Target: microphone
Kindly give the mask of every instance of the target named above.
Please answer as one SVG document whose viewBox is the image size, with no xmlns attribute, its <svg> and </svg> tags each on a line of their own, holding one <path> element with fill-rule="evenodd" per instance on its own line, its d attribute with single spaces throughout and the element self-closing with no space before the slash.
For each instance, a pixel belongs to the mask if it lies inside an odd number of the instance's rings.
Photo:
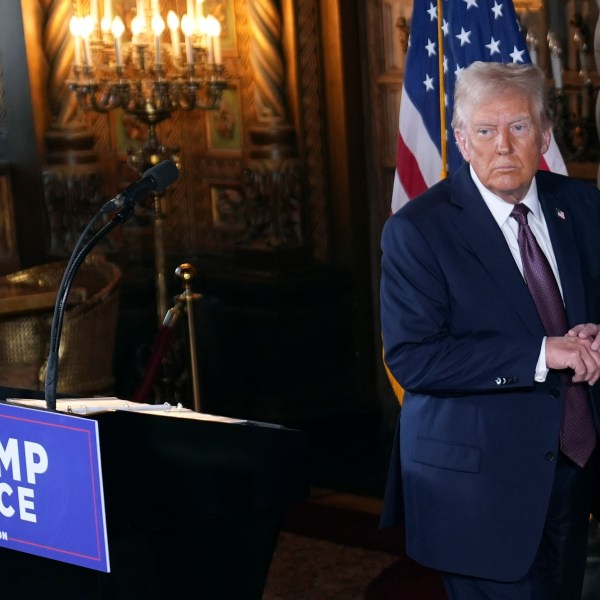
<svg viewBox="0 0 600 600">
<path fill-rule="evenodd" d="M 177 179 L 179 172 L 175 163 L 169 160 L 165 160 L 146 170 L 141 178 L 127 187 L 115 197 L 104 204 L 100 211 L 103 214 L 122 208 L 127 203 L 133 202 L 141 196 L 145 196 L 152 192 L 161 192 L 169 185 Z"/>
<path fill-rule="evenodd" d="M 178 177 L 178 168 L 172 161 L 166 160 L 148 169 L 140 179 L 132 184 L 102 207 L 88 224 L 76 244 L 60 283 L 57 295 L 50 332 L 49 351 L 46 368 L 45 395 L 48 410 L 56 410 L 56 396 L 60 340 L 61 336 L 63 319 L 69 292 L 77 271 L 85 258 L 101 239 L 119 224 L 124 222 L 133 214 L 134 202 L 138 197 L 155 191 L 161 192 Z M 88 235 L 101 215 L 118 209 L 122 209 L 88 239 Z"/>
</svg>

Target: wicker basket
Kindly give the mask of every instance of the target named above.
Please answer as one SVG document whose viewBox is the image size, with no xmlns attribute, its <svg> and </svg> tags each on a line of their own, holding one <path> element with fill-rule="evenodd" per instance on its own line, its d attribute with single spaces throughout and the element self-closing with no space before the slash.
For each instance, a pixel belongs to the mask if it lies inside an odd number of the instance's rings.
<svg viewBox="0 0 600 600">
<path fill-rule="evenodd" d="M 74 281 L 65 315 L 59 350 L 58 377 L 57 390 L 62 393 L 90 395 L 111 393 L 113 385 L 113 363 L 115 333 L 118 311 L 118 294 L 121 270 L 98 253 L 88 257 L 81 267 Z M 37 390 L 43 390 L 45 379 L 45 366 L 49 348 L 50 331 L 57 289 L 66 267 L 66 260 L 41 265 L 0 277 L 0 385 Z"/>
</svg>

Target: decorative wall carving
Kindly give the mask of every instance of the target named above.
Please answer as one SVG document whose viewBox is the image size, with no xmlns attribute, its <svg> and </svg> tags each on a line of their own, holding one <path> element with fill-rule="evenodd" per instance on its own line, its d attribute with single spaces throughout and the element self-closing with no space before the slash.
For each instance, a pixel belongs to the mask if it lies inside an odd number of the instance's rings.
<svg viewBox="0 0 600 600">
<path fill-rule="evenodd" d="M 318 8 L 316 0 L 299 0 L 296 19 L 297 57 L 299 69 L 298 88 L 297 93 L 300 99 L 300 145 L 305 162 L 307 187 L 307 221 L 313 255 L 316 260 L 327 261 L 331 256 L 330 225 L 324 150 L 324 139 L 323 92 L 321 88 L 322 74 L 322 66 L 319 53 Z"/>
<path fill-rule="evenodd" d="M 382 3 L 382 20 L 380 24 L 383 31 L 385 66 L 386 70 L 403 70 L 408 42 L 409 24 L 412 11 L 412 4 L 401 0 L 384 0 Z"/>
<path fill-rule="evenodd" d="M 0 162 L 0 271 L 5 272 L 15 269 L 18 265 L 18 260 L 15 227 L 13 209 L 13 197 L 11 192 L 10 175 L 8 165 Z"/>
<path fill-rule="evenodd" d="M 66 256 L 70 255 L 79 236 L 93 215 L 102 203 L 104 198 L 100 190 L 102 185 L 103 175 L 99 170 L 90 170 L 87 165 L 63 166 L 54 165 L 45 170 L 43 175 L 44 191 L 46 206 L 51 234 L 49 251 L 54 256 Z"/>
</svg>

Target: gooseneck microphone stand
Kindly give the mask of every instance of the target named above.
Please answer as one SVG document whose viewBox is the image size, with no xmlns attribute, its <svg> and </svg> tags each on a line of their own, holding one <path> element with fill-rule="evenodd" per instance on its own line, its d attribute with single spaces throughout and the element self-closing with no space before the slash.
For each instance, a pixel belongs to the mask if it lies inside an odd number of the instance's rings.
<svg viewBox="0 0 600 600">
<path fill-rule="evenodd" d="M 50 333 L 50 344 L 46 370 L 45 387 L 45 397 L 47 410 L 56 411 L 56 396 L 59 348 L 63 321 L 68 297 L 72 284 L 81 264 L 96 244 L 118 225 L 129 219 L 133 213 L 135 203 L 129 202 L 117 213 L 99 230 L 86 243 L 85 240 L 92 226 L 103 212 L 97 213 L 78 240 L 64 273 L 58 290 Z"/>
<path fill-rule="evenodd" d="M 56 396 L 59 348 L 63 322 L 68 296 L 74 279 L 82 262 L 99 241 L 118 225 L 130 218 L 133 212 L 136 199 L 154 191 L 162 191 L 178 177 L 178 167 L 171 161 L 165 160 L 147 170 L 141 179 L 133 183 L 125 190 L 103 206 L 88 224 L 77 242 L 69 260 L 60 284 L 55 305 L 50 335 L 50 345 L 46 368 L 45 389 L 46 406 L 48 410 L 56 411 Z M 94 225 L 100 216 L 118 209 L 120 210 L 109 221 L 86 241 Z"/>
</svg>

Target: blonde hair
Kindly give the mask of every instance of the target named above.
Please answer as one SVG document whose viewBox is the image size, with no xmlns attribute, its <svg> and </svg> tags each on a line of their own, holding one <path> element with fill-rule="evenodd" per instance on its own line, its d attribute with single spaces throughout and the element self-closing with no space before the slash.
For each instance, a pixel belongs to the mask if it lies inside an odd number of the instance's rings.
<svg viewBox="0 0 600 600">
<path fill-rule="evenodd" d="M 551 120 L 548 105 L 544 74 L 535 64 L 526 64 L 506 63 L 476 61 L 460 72 L 457 78 L 454 95 L 454 109 L 452 121 L 452 128 L 460 131 L 466 126 L 469 108 L 487 101 L 496 96 L 510 94 L 514 92 L 531 98 L 533 102 L 533 113 L 538 116 L 540 126 L 544 129 L 551 126 Z"/>
</svg>

